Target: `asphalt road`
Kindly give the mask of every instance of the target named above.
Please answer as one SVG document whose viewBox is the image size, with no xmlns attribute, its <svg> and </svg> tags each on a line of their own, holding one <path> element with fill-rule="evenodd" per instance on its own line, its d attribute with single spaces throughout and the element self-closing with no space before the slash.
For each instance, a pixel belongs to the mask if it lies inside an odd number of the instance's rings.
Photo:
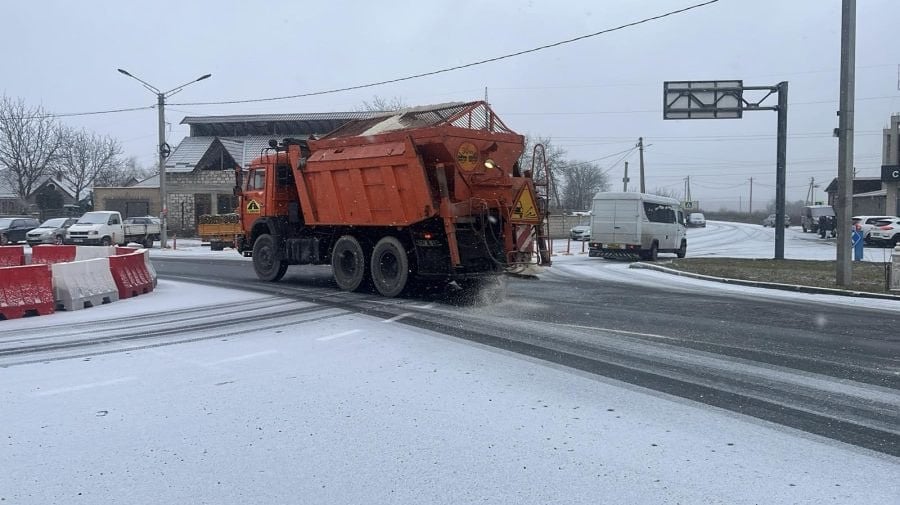
<svg viewBox="0 0 900 505">
<path fill-rule="evenodd" d="M 328 267 L 292 267 L 281 283 L 259 283 L 248 262 L 181 259 L 153 259 L 161 277 L 276 294 L 300 301 L 384 317 L 402 318 L 403 323 L 516 352 L 639 386 L 714 406 L 900 457 L 900 333 L 900 313 L 762 298 L 701 288 L 671 289 L 610 280 L 582 279 L 553 268 L 539 280 L 509 279 L 505 290 L 490 291 L 475 300 L 461 300 L 449 293 L 420 294 L 415 298 L 386 299 L 373 294 L 341 292 L 332 283 Z"/>
</svg>

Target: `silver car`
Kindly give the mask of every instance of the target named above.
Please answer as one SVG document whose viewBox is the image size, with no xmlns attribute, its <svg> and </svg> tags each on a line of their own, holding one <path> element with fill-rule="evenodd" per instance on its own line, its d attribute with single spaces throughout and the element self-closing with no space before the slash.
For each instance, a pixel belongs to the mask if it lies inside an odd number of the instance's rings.
<svg viewBox="0 0 900 505">
<path fill-rule="evenodd" d="M 63 218 L 55 218 L 44 221 L 40 226 L 29 231 L 26 235 L 26 241 L 31 246 L 42 244 L 63 244 L 63 240 L 66 234 L 66 230 L 73 224 L 77 222 L 77 218 Z"/>
</svg>

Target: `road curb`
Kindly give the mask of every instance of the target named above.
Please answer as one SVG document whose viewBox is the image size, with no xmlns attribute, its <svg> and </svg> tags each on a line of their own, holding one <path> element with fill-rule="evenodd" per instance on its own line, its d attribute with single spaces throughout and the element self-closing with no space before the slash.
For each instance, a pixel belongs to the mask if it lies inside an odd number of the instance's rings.
<svg viewBox="0 0 900 505">
<path fill-rule="evenodd" d="M 638 262 L 630 264 L 629 268 L 653 270 L 685 277 L 722 283 L 746 286 L 815 294 L 823 294 L 845 296 L 860 298 L 882 299 L 900 301 L 900 296 L 895 295 L 874 293 L 808 286 L 755 281 L 718 277 L 682 271 L 653 264 Z"/>
</svg>

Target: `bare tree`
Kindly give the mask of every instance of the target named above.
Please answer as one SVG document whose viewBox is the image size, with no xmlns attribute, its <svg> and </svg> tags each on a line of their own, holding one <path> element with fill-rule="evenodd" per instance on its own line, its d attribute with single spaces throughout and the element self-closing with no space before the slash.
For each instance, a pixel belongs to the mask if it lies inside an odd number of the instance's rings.
<svg viewBox="0 0 900 505">
<path fill-rule="evenodd" d="M 75 192 L 76 200 L 80 200 L 84 190 L 94 185 L 97 178 L 106 173 L 117 171 L 120 165 L 120 158 L 122 151 L 118 141 L 108 136 L 101 136 L 81 130 L 82 131 L 67 131 L 64 137 L 63 145 L 59 153 L 57 165 L 60 176 L 71 185 Z"/>
<path fill-rule="evenodd" d="M 103 187 L 121 187 L 126 186 L 135 181 L 141 181 L 156 173 L 155 167 L 143 167 L 135 156 L 129 156 L 118 163 L 99 173 L 94 182 L 94 186 Z"/>
<path fill-rule="evenodd" d="M 402 98 L 398 97 L 385 98 L 377 95 L 374 95 L 371 102 L 364 100 L 361 105 L 357 109 L 358 111 L 367 112 L 396 111 L 409 107 Z"/>
<path fill-rule="evenodd" d="M 585 210 L 591 208 L 594 195 L 600 191 L 605 191 L 609 189 L 608 177 L 597 164 L 574 160 L 564 163 L 560 169 L 564 182 L 563 202 L 565 207 L 572 210 Z"/>
<path fill-rule="evenodd" d="M 22 99 L 14 99 L 4 96 L 0 102 L 0 164 L 8 168 L 1 173 L 5 180 L 20 197 L 25 198 L 30 195 L 35 187 L 49 172 L 58 155 L 63 142 L 63 137 L 60 125 L 41 107 L 28 107 Z"/>
<path fill-rule="evenodd" d="M 554 145 L 551 138 L 533 137 L 525 135 L 525 148 L 519 160 L 520 171 L 534 170 L 533 176 L 536 181 L 546 181 L 545 171 L 549 171 L 551 182 L 550 186 L 552 198 L 555 202 L 555 208 L 562 208 L 560 191 L 563 179 L 561 170 L 566 162 L 566 151 L 558 146 Z M 534 147 L 538 143 L 544 147 L 544 158 L 546 165 L 545 167 L 538 153 L 538 159 L 531 163 L 534 155 Z"/>
<path fill-rule="evenodd" d="M 673 189 L 662 187 L 657 187 L 650 193 L 656 195 L 675 199 L 680 200 L 682 195 Z"/>
</svg>

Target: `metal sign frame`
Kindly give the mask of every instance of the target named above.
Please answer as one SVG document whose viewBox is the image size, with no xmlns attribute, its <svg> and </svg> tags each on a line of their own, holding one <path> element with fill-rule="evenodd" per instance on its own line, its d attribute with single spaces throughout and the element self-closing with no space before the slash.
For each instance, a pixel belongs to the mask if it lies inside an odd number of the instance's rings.
<svg viewBox="0 0 900 505">
<path fill-rule="evenodd" d="M 787 106 L 788 84 L 785 80 L 774 86 L 744 86 L 742 80 L 710 80 L 706 81 L 664 81 L 663 106 L 663 120 L 701 119 L 741 119 L 744 110 L 762 110 L 777 111 L 776 180 L 776 223 L 783 223 L 785 214 L 786 169 Z M 784 227 L 778 225 L 775 229 L 775 259 L 784 259 Z M 772 94 L 777 94 L 777 105 L 769 106 L 763 104 Z M 756 96 L 763 93 L 758 99 L 748 99 L 747 91 Z"/>
<path fill-rule="evenodd" d="M 743 80 L 727 80 L 725 81 L 664 81 L 664 103 L 663 111 L 665 119 L 741 119 L 744 108 L 743 88 Z"/>
</svg>

